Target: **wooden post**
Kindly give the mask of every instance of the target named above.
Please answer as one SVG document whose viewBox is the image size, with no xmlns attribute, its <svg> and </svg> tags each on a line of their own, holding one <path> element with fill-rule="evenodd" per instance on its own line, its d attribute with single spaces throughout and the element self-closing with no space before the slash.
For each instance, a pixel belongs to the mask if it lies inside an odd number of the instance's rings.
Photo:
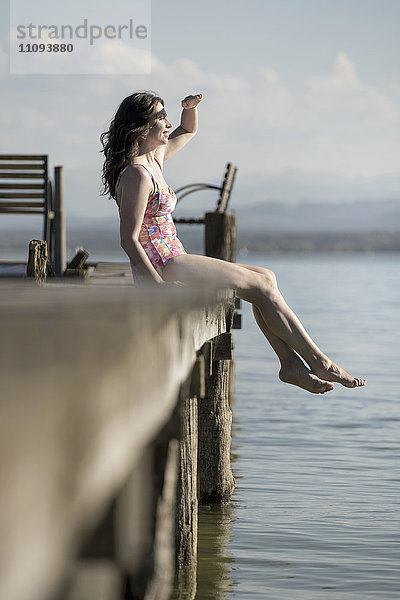
<svg viewBox="0 0 400 600">
<path fill-rule="evenodd" d="M 27 277 L 33 278 L 41 285 L 46 281 L 46 271 L 48 255 L 47 250 L 47 244 L 45 240 L 32 240 L 29 244 L 29 253 L 27 267 Z"/>
<path fill-rule="evenodd" d="M 193 600 L 196 594 L 197 582 L 198 514 L 197 472 L 198 444 L 198 402 L 205 394 L 204 358 L 200 355 L 196 360 L 191 377 L 181 388 L 180 410 L 181 418 L 180 455 L 177 494 L 176 545 L 176 554 L 177 570 L 175 580 L 175 590 L 180 600 Z"/>
<path fill-rule="evenodd" d="M 228 502 L 235 486 L 235 482 L 231 468 L 230 455 L 232 414 L 229 404 L 229 398 L 233 397 L 234 391 L 233 381 L 234 371 L 232 367 L 233 351 L 232 333 L 227 333 L 208 342 L 203 346 L 206 368 L 206 396 L 199 404 L 199 453 L 198 457 L 199 479 L 199 500 L 200 504 Z M 210 212 L 205 214 L 205 243 L 206 255 L 228 261 L 234 262 L 236 253 L 236 228 L 237 222 L 236 215 L 217 212 Z M 227 316 L 228 332 L 231 325 L 233 314 L 233 307 Z"/>
<path fill-rule="evenodd" d="M 205 214 L 205 254 L 208 256 L 232 262 L 236 261 L 236 238 L 237 218 L 234 214 L 215 212 L 209 212 Z"/>
<path fill-rule="evenodd" d="M 176 492 L 178 457 L 178 441 L 173 438 L 156 447 L 155 460 L 156 491 L 158 492 L 156 500 L 156 526 L 154 538 L 153 557 L 153 575 L 145 595 L 145 600 L 168 600 L 172 589 L 175 570 L 175 555 L 174 540 L 176 505 Z"/>
<path fill-rule="evenodd" d="M 71 568 L 56 600 L 92 600 L 99 597 L 109 600 L 133 599 L 138 600 L 168 600 L 172 588 L 175 570 L 174 534 L 178 452 L 176 412 L 151 445 L 147 447 L 136 467 L 116 499 L 111 504 L 103 519 L 89 538 L 82 549 L 79 559 Z"/>
<path fill-rule="evenodd" d="M 212 342 L 207 342 L 204 346 L 204 351 L 206 370 L 206 396 L 199 404 L 199 448 L 198 461 L 199 483 L 199 504 L 221 503 L 229 500 L 235 486 L 235 481 L 232 473 L 230 459 L 231 437 L 232 414 L 229 404 L 231 368 L 231 361 L 226 354 L 226 339 L 222 345 L 224 354 L 219 356 L 218 349 L 213 349 L 213 345 L 218 345 L 218 337 Z"/>
<path fill-rule="evenodd" d="M 78 249 L 75 255 L 68 264 L 68 268 L 71 269 L 84 269 L 86 265 L 85 264 L 90 255 L 87 251 L 82 248 Z"/>
<path fill-rule="evenodd" d="M 180 454 L 177 494 L 176 533 L 176 561 L 178 565 L 189 565 L 197 561 L 197 530 L 198 512 L 197 489 L 197 458 L 198 436 L 198 412 L 197 393 L 190 393 L 186 386 L 182 386 L 180 402 L 181 422 L 181 433 L 179 445 L 179 456 Z M 189 393 L 184 393 L 186 388 Z"/>
<path fill-rule="evenodd" d="M 89 257 L 89 252 L 83 249 L 79 249 L 74 257 L 68 263 L 66 268 L 63 273 L 64 277 L 78 277 L 82 279 L 86 279 L 90 277 L 91 271 L 86 264 L 86 262 Z"/>
<path fill-rule="evenodd" d="M 57 166 L 54 173 L 55 187 L 54 206 L 55 218 L 55 245 L 54 249 L 55 271 L 57 277 L 62 277 L 66 267 L 66 229 L 64 209 L 63 180 L 63 166 Z"/>
<path fill-rule="evenodd" d="M 201 356 L 196 359 L 191 378 L 186 384 L 181 387 L 180 410 L 181 417 L 180 434 L 180 461 L 177 491 L 176 557 L 177 565 L 187 565 L 196 563 L 197 557 L 197 537 L 198 515 L 197 480 L 198 434 L 198 401 L 205 394 L 204 375 L 204 358 Z"/>
</svg>

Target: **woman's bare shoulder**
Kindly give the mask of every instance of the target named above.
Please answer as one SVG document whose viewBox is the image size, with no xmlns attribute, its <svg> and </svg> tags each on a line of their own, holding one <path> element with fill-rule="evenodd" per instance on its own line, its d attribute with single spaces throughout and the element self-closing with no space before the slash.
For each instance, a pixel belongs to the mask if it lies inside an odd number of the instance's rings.
<svg viewBox="0 0 400 600">
<path fill-rule="evenodd" d="M 151 178 L 149 174 L 145 168 L 140 165 L 136 165 L 132 164 L 127 167 L 122 174 L 119 182 L 119 186 L 122 190 L 127 191 L 127 190 L 134 191 L 151 191 L 153 188 L 153 183 Z"/>
<path fill-rule="evenodd" d="M 153 183 L 145 168 L 144 168 L 139 165 L 129 165 L 124 171 L 121 176 L 116 191 L 118 204 L 120 204 L 123 199 L 124 201 L 142 197 L 147 199 L 150 193 L 153 189 Z"/>
<path fill-rule="evenodd" d="M 140 186 L 147 183 L 152 187 L 152 181 L 150 176 L 148 172 L 144 166 L 137 163 L 138 164 L 131 164 L 126 167 L 123 172 L 120 179 L 120 183 L 125 187 L 131 185 L 138 185 Z"/>
</svg>

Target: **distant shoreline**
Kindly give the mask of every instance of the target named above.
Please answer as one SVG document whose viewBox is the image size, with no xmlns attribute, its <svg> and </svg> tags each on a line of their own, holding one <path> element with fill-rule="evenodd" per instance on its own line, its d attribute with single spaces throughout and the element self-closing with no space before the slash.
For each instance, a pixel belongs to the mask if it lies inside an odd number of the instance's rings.
<svg viewBox="0 0 400 600">
<path fill-rule="evenodd" d="M 240 257 L 252 252 L 270 254 L 299 253 L 303 254 L 322 253 L 339 253 L 400 252 L 400 231 L 342 232 L 303 232 L 299 233 L 289 232 L 263 232 L 241 231 L 239 226 L 237 241 L 237 250 Z M 91 255 L 105 255 L 125 257 L 120 247 L 118 231 L 111 228 L 87 229 L 82 228 L 67 229 L 67 249 L 68 257 L 74 255 L 77 247 L 82 247 L 89 251 Z M 4 231 L 0 231 L 0 260 L 22 258 L 27 255 L 28 244 L 31 239 L 41 239 L 41 232 L 29 230 L 19 231 Z M 188 253 L 203 253 L 203 242 L 204 230 L 202 226 L 186 226 L 178 226 L 178 235 Z"/>
<path fill-rule="evenodd" d="M 241 252 L 246 251 L 250 252 L 281 253 L 298 252 L 302 253 L 331 252 L 335 253 L 344 252 L 400 252 L 400 232 L 372 231 L 368 232 L 328 232 L 276 233 L 259 234 L 247 232 L 238 233 L 238 248 Z"/>
</svg>

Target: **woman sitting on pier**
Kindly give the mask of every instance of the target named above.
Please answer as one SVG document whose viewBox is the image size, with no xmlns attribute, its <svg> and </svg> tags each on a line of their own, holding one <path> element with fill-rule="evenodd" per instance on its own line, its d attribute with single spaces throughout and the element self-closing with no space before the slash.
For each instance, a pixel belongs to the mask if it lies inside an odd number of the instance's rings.
<svg viewBox="0 0 400 600">
<path fill-rule="evenodd" d="M 252 304 L 256 322 L 281 362 L 279 376 L 282 381 L 296 385 L 313 393 L 323 393 L 332 390 L 335 382 L 350 388 L 366 385 L 364 380 L 350 375 L 330 360 L 318 347 L 310 337 L 279 291 L 274 273 L 269 269 L 229 262 L 205 256 L 187 254 L 177 236 L 171 214 L 176 204 L 176 196 L 165 181 L 162 168 L 164 162 L 185 146 L 197 131 L 197 107 L 202 99 L 202 94 L 187 96 L 182 102 L 181 125 L 171 132 L 172 125 L 167 117 L 163 100 L 153 93 L 139 92 L 126 97 L 117 110 L 109 129 L 101 137 L 105 159 L 103 170 L 104 193 L 115 199 L 119 207 L 120 221 L 121 245 L 129 257 L 134 275 L 159 285 L 178 281 L 184 284 L 216 284 L 235 289 L 238 296 Z"/>
</svg>

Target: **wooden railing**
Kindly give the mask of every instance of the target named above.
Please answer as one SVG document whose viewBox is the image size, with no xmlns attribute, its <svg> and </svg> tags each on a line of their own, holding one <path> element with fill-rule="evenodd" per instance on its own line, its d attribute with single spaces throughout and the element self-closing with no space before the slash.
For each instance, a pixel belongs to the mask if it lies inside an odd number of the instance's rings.
<svg viewBox="0 0 400 600">
<path fill-rule="evenodd" d="M 217 201 L 216 212 L 223 214 L 226 213 L 237 171 L 237 167 L 230 163 L 227 163 L 226 168 L 221 186 L 203 183 L 195 183 L 186 185 L 176 189 L 176 195 L 179 202 L 188 195 L 198 191 L 211 190 L 219 191 L 219 196 Z M 175 222 L 179 224 L 205 224 L 205 218 L 175 218 Z"/>
</svg>

